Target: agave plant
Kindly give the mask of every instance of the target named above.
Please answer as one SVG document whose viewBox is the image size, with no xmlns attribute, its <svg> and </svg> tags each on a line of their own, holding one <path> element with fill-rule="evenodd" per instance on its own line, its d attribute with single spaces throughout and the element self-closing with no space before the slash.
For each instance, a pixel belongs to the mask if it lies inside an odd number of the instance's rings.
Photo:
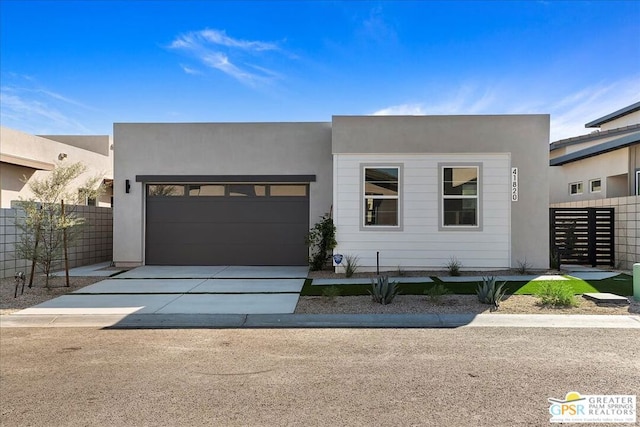
<svg viewBox="0 0 640 427">
<path fill-rule="evenodd" d="M 504 286 L 507 282 L 503 282 L 497 285 L 495 277 L 483 277 L 483 283 L 478 283 L 477 290 L 478 300 L 483 303 L 492 305 L 491 311 L 497 310 L 502 299 L 505 293 Z"/>
<path fill-rule="evenodd" d="M 372 284 L 370 292 L 373 301 L 385 305 L 390 304 L 398 293 L 397 282 L 389 282 L 388 276 L 378 276 L 375 282 L 372 278 Z"/>
</svg>

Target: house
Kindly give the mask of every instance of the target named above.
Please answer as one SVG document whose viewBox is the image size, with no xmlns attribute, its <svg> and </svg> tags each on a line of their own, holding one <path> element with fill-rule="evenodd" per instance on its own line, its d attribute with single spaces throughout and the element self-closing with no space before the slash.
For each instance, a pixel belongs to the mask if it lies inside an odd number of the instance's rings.
<svg viewBox="0 0 640 427">
<path fill-rule="evenodd" d="M 379 259 L 381 269 L 412 269 L 441 268 L 454 256 L 464 268 L 483 269 L 509 268 L 521 261 L 538 268 L 548 268 L 548 231 L 547 158 L 549 115 L 490 115 L 486 116 L 334 116 L 331 122 L 297 123 L 118 123 L 114 124 L 115 158 L 114 262 L 119 266 L 156 265 L 306 265 L 309 253 L 304 240 L 309 229 L 324 213 L 331 213 L 337 228 L 337 253 L 358 256 L 361 270 L 374 270 Z"/>
<path fill-rule="evenodd" d="M 0 127 L 0 208 L 11 208 L 11 202 L 31 197 L 28 182 L 34 179 L 45 179 L 58 163 L 83 163 L 87 169 L 77 180 L 79 187 L 86 179 L 96 176 L 102 177 L 107 191 L 96 201 L 90 200 L 86 203 L 106 207 L 111 206 L 113 173 L 113 150 L 110 136 L 58 135 L 36 136 L 5 127 Z"/>
<path fill-rule="evenodd" d="M 557 203 L 604 199 L 640 195 L 640 101 L 586 124 L 586 128 L 596 128 L 596 130 L 586 135 L 556 141 L 550 144 L 550 203 Z"/>
<path fill-rule="evenodd" d="M 107 135 L 101 136 L 54 135 L 36 136 L 5 127 L 0 127 L 0 278 L 11 277 L 18 271 L 27 272 L 31 265 L 31 260 L 21 259 L 16 243 L 22 240 L 23 232 L 18 225 L 22 214 L 14 202 L 33 196 L 28 185 L 35 179 L 45 179 L 58 164 L 67 164 L 80 162 L 86 166 L 86 171 L 73 182 L 71 191 L 79 191 L 86 180 L 97 176 L 101 178 L 106 190 L 97 200 L 85 200 L 86 206 L 77 207 L 75 212 L 86 219 L 86 223 L 68 254 L 69 266 L 74 267 L 112 260 L 112 224 L 111 209 L 104 209 L 112 205 L 113 153 L 111 137 Z M 57 262 L 53 268 L 59 268 L 61 264 Z"/>
<path fill-rule="evenodd" d="M 624 269 L 631 269 L 633 264 L 640 261 L 640 101 L 599 118 L 586 123 L 585 127 L 597 129 L 588 134 L 553 142 L 549 148 L 549 191 L 550 207 L 565 209 L 605 208 L 613 210 L 613 233 L 606 237 L 613 248 L 615 266 Z"/>
</svg>

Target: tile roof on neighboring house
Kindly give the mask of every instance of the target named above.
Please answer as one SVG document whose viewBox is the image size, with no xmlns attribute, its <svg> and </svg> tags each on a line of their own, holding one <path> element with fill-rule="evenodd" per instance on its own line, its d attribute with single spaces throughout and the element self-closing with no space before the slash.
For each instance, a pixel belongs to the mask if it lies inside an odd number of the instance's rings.
<svg viewBox="0 0 640 427">
<path fill-rule="evenodd" d="M 550 151 L 576 144 L 595 140 L 611 136 L 628 134 L 640 130 L 640 123 L 605 131 L 595 131 L 589 134 L 564 139 L 552 142 L 550 145 Z"/>
<path fill-rule="evenodd" d="M 590 128 L 595 127 L 599 127 L 603 124 L 614 120 L 618 118 L 634 112 L 640 110 L 640 101 L 633 104 L 609 114 L 585 124 L 585 127 Z"/>
<path fill-rule="evenodd" d="M 640 131 L 637 131 L 628 135 L 594 146 L 555 158 L 550 160 L 550 166 L 558 166 L 602 154 L 629 146 L 640 142 Z"/>
</svg>

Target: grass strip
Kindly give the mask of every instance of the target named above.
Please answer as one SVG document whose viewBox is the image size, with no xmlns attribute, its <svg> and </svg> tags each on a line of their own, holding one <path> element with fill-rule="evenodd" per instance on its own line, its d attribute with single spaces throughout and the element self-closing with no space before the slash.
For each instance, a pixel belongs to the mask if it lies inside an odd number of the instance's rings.
<svg viewBox="0 0 640 427">
<path fill-rule="evenodd" d="M 571 286 L 573 294 L 581 294 L 589 292 L 606 292 L 624 296 L 633 295 L 633 280 L 630 275 L 622 274 L 611 278 L 600 280 L 585 280 L 574 278 L 563 281 L 553 281 Z M 401 295 L 423 295 L 425 291 L 440 283 L 447 288 L 450 294 L 467 295 L 475 295 L 478 282 L 443 282 L 436 277 L 431 277 L 433 283 L 422 283 L 402 284 L 398 285 Z M 508 281 L 505 287 L 507 294 L 524 295 L 534 295 L 538 293 L 543 285 L 551 281 L 537 280 L 539 281 L 520 282 Z M 338 287 L 340 296 L 354 296 L 369 295 L 370 285 L 331 285 Z M 324 290 L 327 286 L 311 285 L 312 281 L 307 278 L 301 292 L 301 296 L 322 296 Z"/>
</svg>

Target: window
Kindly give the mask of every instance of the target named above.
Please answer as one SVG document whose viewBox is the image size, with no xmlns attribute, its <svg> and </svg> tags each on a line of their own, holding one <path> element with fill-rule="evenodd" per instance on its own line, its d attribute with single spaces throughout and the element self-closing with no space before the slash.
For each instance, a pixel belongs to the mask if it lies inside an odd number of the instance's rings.
<svg viewBox="0 0 640 427">
<path fill-rule="evenodd" d="M 228 184 L 228 196 L 253 197 L 266 196 L 266 185 L 242 184 Z"/>
<path fill-rule="evenodd" d="M 185 196 L 185 190 L 184 185 L 148 185 L 148 196 Z"/>
<path fill-rule="evenodd" d="M 479 184 L 480 166 L 444 166 L 441 171 L 442 183 L 441 191 L 442 201 L 442 213 L 441 218 L 443 227 L 479 227 Z"/>
<path fill-rule="evenodd" d="M 270 185 L 270 196 L 289 196 L 302 197 L 307 196 L 307 185 Z"/>
<path fill-rule="evenodd" d="M 589 183 L 590 192 L 593 193 L 601 192 L 601 179 L 592 179 L 594 180 L 590 180 Z"/>
<path fill-rule="evenodd" d="M 576 195 L 583 194 L 583 183 L 581 182 L 576 182 L 574 183 L 570 183 L 569 186 L 569 191 L 570 195 Z"/>
<path fill-rule="evenodd" d="M 367 166 L 363 168 L 363 213 L 363 225 L 366 227 L 400 227 L 399 202 L 400 167 L 371 167 Z"/>
<path fill-rule="evenodd" d="M 640 170 L 637 170 L 636 173 L 636 195 L 640 195 Z"/>
<path fill-rule="evenodd" d="M 202 185 L 198 184 L 189 185 L 189 191 L 188 196 L 225 196 L 225 185 L 212 185 L 206 184 Z"/>
</svg>

